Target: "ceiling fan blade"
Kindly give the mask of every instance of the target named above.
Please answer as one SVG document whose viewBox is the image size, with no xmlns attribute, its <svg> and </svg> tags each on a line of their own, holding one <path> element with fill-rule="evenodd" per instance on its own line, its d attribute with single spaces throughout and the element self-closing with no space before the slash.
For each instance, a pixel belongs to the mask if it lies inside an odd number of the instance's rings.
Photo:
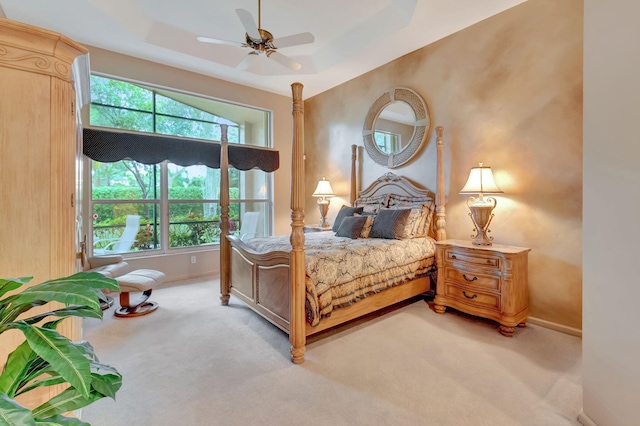
<svg viewBox="0 0 640 426">
<path fill-rule="evenodd" d="M 235 46 L 239 47 L 243 47 L 243 43 L 231 41 L 216 39 L 206 37 L 198 36 L 197 39 L 198 41 L 206 43 L 218 44 Z"/>
<path fill-rule="evenodd" d="M 258 56 L 259 55 L 251 51 L 236 67 L 236 69 L 243 70 L 247 70 L 249 67 Z"/>
<path fill-rule="evenodd" d="M 277 48 L 281 48 L 299 45 L 311 43 L 315 40 L 314 36 L 308 32 L 304 32 L 306 33 L 301 33 L 274 39 L 273 43 Z"/>
<path fill-rule="evenodd" d="M 262 40 L 260 33 L 253 17 L 251 13 L 244 9 L 236 9 L 236 12 L 240 20 L 244 27 L 247 34 L 254 40 L 258 41 Z"/>
<path fill-rule="evenodd" d="M 283 55 L 276 51 L 271 51 L 267 56 L 282 65 L 294 71 L 300 70 L 301 65 L 290 58 L 284 55 Z"/>
</svg>

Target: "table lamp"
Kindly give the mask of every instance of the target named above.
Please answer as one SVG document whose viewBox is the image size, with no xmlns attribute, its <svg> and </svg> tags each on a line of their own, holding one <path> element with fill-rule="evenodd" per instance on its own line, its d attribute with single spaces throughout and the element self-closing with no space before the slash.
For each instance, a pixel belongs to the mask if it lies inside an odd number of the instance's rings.
<svg viewBox="0 0 640 426">
<path fill-rule="evenodd" d="M 329 182 L 323 177 L 318 183 L 317 187 L 311 196 L 319 198 L 318 202 L 321 218 L 319 226 L 322 228 L 326 228 L 330 226 L 326 219 L 330 202 L 329 198 L 336 196 L 332 189 Z"/>
<path fill-rule="evenodd" d="M 476 235 L 472 237 L 472 244 L 482 246 L 491 246 L 493 237 L 488 237 L 489 229 L 489 225 L 494 215 L 492 211 L 495 207 L 497 203 L 494 197 L 490 197 L 484 198 L 484 194 L 498 194 L 503 192 L 496 184 L 490 167 L 484 166 L 481 161 L 478 167 L 472 167 L 468 180 L 460 192 L 460 194 L 478 194 L 478 198 L 471 197 L 466 201 L 470 211 L 469 215 L 474 223 Z"/>
</svg>

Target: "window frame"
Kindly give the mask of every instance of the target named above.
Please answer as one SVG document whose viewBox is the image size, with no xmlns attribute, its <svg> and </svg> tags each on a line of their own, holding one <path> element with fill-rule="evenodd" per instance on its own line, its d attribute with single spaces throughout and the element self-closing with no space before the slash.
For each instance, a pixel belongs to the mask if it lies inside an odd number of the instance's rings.
<svg viewBox="0 0 640 426">
<path fill-rule="evenodd" d="M 117 253 L 125 258 L 137 258 L 172 255 L 191 252 L 210 251 L 219 250 L 219 242 L 211 244 L 170 248 L 169 243 L 169 207 L 171 203 L 220 203 L 220 199 L 205 199 L 191 200 L 169 199 L 169 194 L 168 182 L 169 178 L 168 167 L 169 161 L 158 162 L 160 183 L 160 197 L 156 200 L 92 200 L 92 161 L 88 156 L 83 156 L 83 178 L 89 185 L 84 185 L 83 204 L 83 223 L 88 224 L 83 231 L 87 236 L 90 255 L 93 255 L 93 240 L 94 234 L 92 216 L 95 204 L 159 204 L 160 213 L 159 218 L 165 220 L 160 220 L 160 248 L 133 252 Z M 266 148 L 273 148 L 274 144 L 273 133 L 273 110 L 231 101 L 179 89 L 134 80 L 93 71 L 90 75 L 124 82 L 140 86 L 151 91 L 160 90 L 250 109 L 265 113 L 265 124 L 267 128 L 263 136 L 267 138 Z M 265 228 L 265 232 L 272 235 L 274 226 L 274 174 L 265 172 L 266 198 L 262 199 L 248 198 L 230 199 L 230 204 L 240 204 L 240 211 L 244 211 L 241 205 L 251 203 L 260 203 L 265 205 L 264 210 L 268 215 Z M 85 120 L 89 123 L 88 127 L 112 129 L 135 132 L 139 131 L 121 128 L 98 126 L 92 126 L 90 122 L 90 112 L 91 104 L 88 104 Z M 155 131 L 155 111 L 148 112 L 136 109 L 116 106 L 114 107 L 147 113 L 153 116 L 153 126 Z M 238 125 L 238 133 L 241 138 L 245 132 L 243 125 Z M 161 135 L 167 135 L 166 133 L 146 132 L 140 132 Z M 170 135 L 179 138 L 192 139 L 181 135 Z M 159 113 L 163 117 L 174 117 L 167 114 Z M 157 93 L 161 96 L 167 96 L 161 93 Z M 181 102 L 188 106 L 197 107 Z M 240 179 L 244 177 L 241 172 Z M 175 116 L 180 119 L 186 118 Z"/>
</svg>

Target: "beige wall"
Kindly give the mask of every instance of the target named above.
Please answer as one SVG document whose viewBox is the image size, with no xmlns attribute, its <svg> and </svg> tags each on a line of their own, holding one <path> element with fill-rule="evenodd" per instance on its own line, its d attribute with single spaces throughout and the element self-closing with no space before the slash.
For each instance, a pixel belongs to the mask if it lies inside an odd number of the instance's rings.
<svg viewBox="0 0 640 426">
<path fill-rule="evenodd" d="M 530 0 L 525 3 L 470 27 L 310 99 L 305 102 L 306 193 L 311 194 L 318 179 L 325 175 L 339 196 L 331 201 L 330 218 L 334 217 L 341 203 L 348 203 L 351 144 L 362 145 L 362 127 L 370 105 L 385 91 L 394 86 L 408 87 L 422 95 L 430 109 L 433 126 L 444 125 L 448 237 L 468 239 L 473 228 L 463 196 L 458 194 L 467 179 L 470 168 L 482 161 L 493 168 L 496 179 L 505 193 L 499 197 L 491 229 L 496 243 L 530 247 L 529 279 L 531 316 L 576 329 L 581 329 L 582 165 L 582 83 L 583 0 Z M 435 190 L 435 133 L 432 127 L 428 145 L 419 152 L 416 159 L 393 171 Z M 389 169 L 373 163 L 365 154 L 363 172 L 364 186 Z M 309 195 L 306 207 L 308 223 L 316 223 L 320 217 L 314 201 Z"/>
<path fill-rule="evenodd" d="M 220 80 L 183 70 L 88 46 L 90 50 L 91 71 L 140 82 L 212 97 L 218 99 L 273 111 L 273 138 L 275 147 L 280 153 L 280 169 L 273 174 L 274 198 L 274 232 L 285 233 L 290 230 L 290 212 L 289 208 L 291 147 L 291 98 Z M 190 258 L 195 253 L 187 253 L 155 257 L 148 259 L 133 259 L 129 262 L 136 267 L 145 267 L 159 269 L 167 274 L 170 281 L 201 276 L 219 272 L 219 252 L 217 248 L 204 252 L 198 252 L 196 265 L 190 263 Z M 90 211 L 86 206 L 85 211 Z"/>
<path fill-rule="evenodd" d="M 638 212 L 640 205 L 640 145 L 638 141 L 638 119 L 640 92 L 640 28 L 637 21 L 640 14 L 640 4 L 635 0 L 585 0 L 584 85 L 584 267 L 583 410 L 580 420 L 584 425 L 612 426 L 630 426 L 639 424 L 638 405 L 640 399 L 640 335 L 638 331 L 640 290 L 638 275 L 638 242 L 640 235 Z"/>
</svg>

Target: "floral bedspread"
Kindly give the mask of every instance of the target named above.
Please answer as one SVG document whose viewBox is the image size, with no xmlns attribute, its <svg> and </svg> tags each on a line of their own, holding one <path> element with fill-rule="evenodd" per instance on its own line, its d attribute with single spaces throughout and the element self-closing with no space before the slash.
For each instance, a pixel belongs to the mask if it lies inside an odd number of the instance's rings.
<svg viewBox="0 0 640 426">
<path fill-rule="evenodd" d="M 333 309 L 350 305 L 369 295 L 416 278 L 428 275 L 434 262 L 435 242 L 432 238 L 420 238 L 396 240 L 372 238 L 368 239 L 355 239 L 336 237 L 332 231 L 305 233 L 306 273 L 306 311 L 307 319 L 312 326 L 318 325 L 322 317 L 330 316 Z M 289 235 L 256 238 L 245 241 L 252 249 L 259 252 L 280 251 L 291 251 Z"/>
</svg>

